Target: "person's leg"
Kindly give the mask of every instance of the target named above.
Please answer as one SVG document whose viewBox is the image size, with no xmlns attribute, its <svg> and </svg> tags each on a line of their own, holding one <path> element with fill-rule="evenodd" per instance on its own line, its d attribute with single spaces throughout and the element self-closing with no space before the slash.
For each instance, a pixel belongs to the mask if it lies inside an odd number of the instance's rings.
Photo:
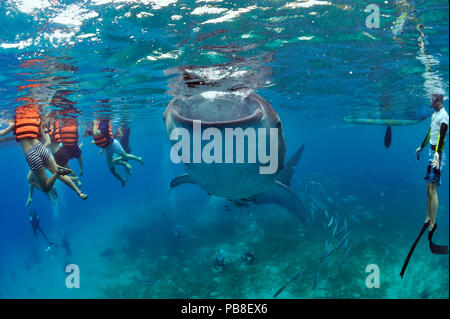
<svg viewBox="0 0 450 319">
<path fill-rule="evenodd" d="M 36 183 L 33 178 L 33 174 L 31 170 L 30 170 L 27 176 L 27 180 L 29 184 L 29 191 L 28 198 L 26 204 L 26 206 L 30 206 L 29 205 L 33 200 L 33 195 L 35 186 L 36 188 Z"/>
<path fill-rule="evenodd" d="M 434 184 L 430 184 L 430 224 L 429 226 L 431 231 L 433 228 L 435 223 L 438 207 L 438 199 L 437 190 L 438 184 L 436 183 L 432 183 Z"/>
<path fill-rule="evenodd" d="M 131 164 L 130 164 L 126 161 L 124 161 L 122 157 L 117 157 L 113 159 L 113 163 L 116 165 L 120 165 L 124 166 L 125 169 L 128 175 L 132 175 L 132 168 Z"/>
<path fill-rule="evenodd" d="M 132 154 L 129 154 L 124 152 L 124 155 L 121 156 L 126 160 L 133 160 L 137 161 L 142 165 L 144 165 L 143 158 L 144 157 L 138 157 Z"/>
<path fill-rule="evenodd" d="M 31 184 L 29 184 L 29 191 L 28 198 L 26 203 L 26 207 L 30 206 L 29 205 L 33 200 L 33 196 L 34 186 Z"/>
<path fill-rule="evenodd" d="M 34 178 L 37 182 L 41 190 L 46 193 L 50 191 L 53 187 L 54 183 L 55 183 L 57 178 L 60 176 L 56 171 L 56 170 L 52 172 L 52 174 L 48 179 L 45 169 L 45 167 L 42 167 L 42 168 L 34 172 L 33 171 L 34 177 Z"/>
<path fill-rule="evenodd" d="M 72 169 L 72 173 L 68 174 L 67 176 L 79 187 L 83 186 L 82 185 L 82 184 L 78 177 L 73 171 Z M 64 167 L 70 170 L 71 170 L 67 162 Z"/>
<path fill-rule="evenodd" d="M 142 165 L 144 164 L 143 159 L 142 157 L 138 157 L 132 154 L 129 154 L 124 151 L 120 143 L 116 140 L 114 142 L 114 150 L 116 154 L 123 158 L 123 160 L 133 160 L 138 161 Z"/>
<path fill-rule="evenodd" d="M 75 184 L 76 182 L 76 186 L 77 184 L 79 188 L 80 186 L 81 188 L 82 184 L 79 178 L 75 174 L 71 175 L 73 174 L 69 175 L 69 177 Z"/>
<path fill-rule="evenodd" d="M 121 182 L 123 188 L 124 186 L 125 188 L 125 181 L 115 169 L 114 164 L 113 157 L 114 153 L 109 151 L 107 151 L 106 156 L 107 164 L 109 168 L 111 173 Z"/>
<path fill-rule="evenodd" d="M 427 212 L 426 216 L 425 223 L 429 222 L 431 217 L 431 192 L 430 188 L 431 184 L 427 183 L 426 185 L 427 199 Z"/>
<path fill-rule="evenodd" d="M 85 199 L 87 199 L 88 196 L 80 191 L 78 188 L 68 176 L 64 175 L 65 176 L 59 175 L 58 178 L 60 180 L 78 194 L 80 198 Z M 47 169 L 51 172 L 56 172 L 57 168 L 57 165 L 53 157 L 54 156 L 50 156 L 46 164 Z"/>
</svg>

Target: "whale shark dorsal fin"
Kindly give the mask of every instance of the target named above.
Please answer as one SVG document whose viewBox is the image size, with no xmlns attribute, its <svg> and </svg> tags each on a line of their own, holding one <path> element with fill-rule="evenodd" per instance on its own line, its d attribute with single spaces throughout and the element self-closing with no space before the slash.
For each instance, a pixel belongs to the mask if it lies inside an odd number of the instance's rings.
<svg viewBox="0 0 450 319">
<path fill-rule="evenodd" d="M 172 189 L 180 185 L 185 184 L 196 184 L 196 182 L 187 174 L 183 174 L 176 177 L 172 180 L 170 184 L 170 188 Z"/>
<path fill-rule="evenodd" d="M 284 184 L 280 182 L 276 181 L 272 187 L 268 190 L 262 193 L 256 194 L 254 197 L 254 202 L 256 205 L 267 204 L 276 204 L 285 208 L 289 211 L 294 213 L 300 220 L 300 221 L 305 227 L 307 223 L 306 211 L 301 201 L 294 191 Z"/>
<path fill-rule="evenodd" d="M 286 163 L 283 168 L 280 172 L 277 178 L 277 182 L 278 181 L 285 185 L 289 187 L 291 182 L 292 176 L 294 172 L 294 170 L 298 163 L 302 155 L 305 145 L 302 145 L 296 152 Z"/>
</svg>

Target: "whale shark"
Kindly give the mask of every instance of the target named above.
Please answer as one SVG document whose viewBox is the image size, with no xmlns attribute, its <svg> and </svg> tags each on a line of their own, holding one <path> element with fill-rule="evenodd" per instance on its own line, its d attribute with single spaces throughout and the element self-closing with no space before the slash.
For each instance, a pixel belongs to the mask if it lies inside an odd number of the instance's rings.
<svg viewBox="0 0 450 319">
<path fill-rule="evenodd" d="M 280 119 L 268 102 L 254 92 L 245 95 L 235 92 L 207 92 L 203 94 L 185 97 L 174 97 L 165 110 L 163 117 L 167 132 L 173 146 L 180 141 L 172 138 L 175 129 L 181 128 L 194 135 L 194 121 L 201 121 L 203 133 L 209 129 L 213 128 L 220 132 L 224 132 L 228 129 L 266 129 L 271 132 L 263 139 L 265 144 L 258 143 L 245 151 L 245 158 L 250 158 L 250 150 L 258 152 L 262 149 L 267 150 L 267 144 L 275 140 L 277 148 L 275 153 L 279 166 L 274 174 L 261 174 L 259 164 L 248 161 L 239 163 L 191 161 L 194 156 L 191 151 L 186 161 L 182 162 L 187 173 L 176 177 L 170 182 L 170 189 L 186 184 L 196 184 L 210 195 L 226 198 L 238 205 L 244 203 L 253 203 L 257 205 L 270 204 L 276 204 L 295 214 L 303 225 L 307 226 L 307 216 L 305 208 L 300 199 L 290 187 L 291 180 L 296 166 L 303 153 L 304 145 L 300 147 L 285 164 L 286 147 Z M 199 150 L 212 141 L 204 139 L 197 141 Z M 225 145 L 227 141 L 219 140 L 218 146 Z M 272 135 L 272 129 L 276 129 L 276 135 Z M 247 140 L 247 147 L 251 143 Z M 192 141 L 195 145 L 195 136 Z M 192 145 L 190 150 L 195 149 Z"/>
</svg>

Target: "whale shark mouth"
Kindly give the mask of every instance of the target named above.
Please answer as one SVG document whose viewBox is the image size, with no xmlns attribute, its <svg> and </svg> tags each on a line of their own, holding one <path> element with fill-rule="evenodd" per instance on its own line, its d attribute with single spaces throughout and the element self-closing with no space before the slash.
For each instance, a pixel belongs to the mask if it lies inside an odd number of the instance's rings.
<svg viewBox="0 0 450 319">
<path fill-rule="evenodd" d="M 263 108 L 261 100 L 254 94 L 244 95 L 235 93 L 212 91 L 208 91 L 198 95 L 186 98 L 180 98 L 172 100 L 170 109 L 173 116 L 176 121 L 181 123 L 190 124 L 195 120 L 201 121 L 202 125 L 211 126 L 233 126 L 240 125 L 247 126 L 259 122 L 263 116 Z"/>
</svg>

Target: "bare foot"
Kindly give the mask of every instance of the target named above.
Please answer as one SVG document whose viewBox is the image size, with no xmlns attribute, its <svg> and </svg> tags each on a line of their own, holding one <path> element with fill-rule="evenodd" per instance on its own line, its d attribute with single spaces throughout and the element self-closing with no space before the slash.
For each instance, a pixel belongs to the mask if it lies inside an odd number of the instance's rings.
<svg viewBox="0 0 450 319">
<path fill-rule="evenodd" d="M 86 200 L 88 197 L 88 195 L 80 192 L 79 194 L 78 194 L 81 199 Z"/>
<path fill-rule="evenodd" d="M 141 163 L 139 164 L 144 165 L 143 157 L 137 157 L 137 160 Z"/>
</svg>

